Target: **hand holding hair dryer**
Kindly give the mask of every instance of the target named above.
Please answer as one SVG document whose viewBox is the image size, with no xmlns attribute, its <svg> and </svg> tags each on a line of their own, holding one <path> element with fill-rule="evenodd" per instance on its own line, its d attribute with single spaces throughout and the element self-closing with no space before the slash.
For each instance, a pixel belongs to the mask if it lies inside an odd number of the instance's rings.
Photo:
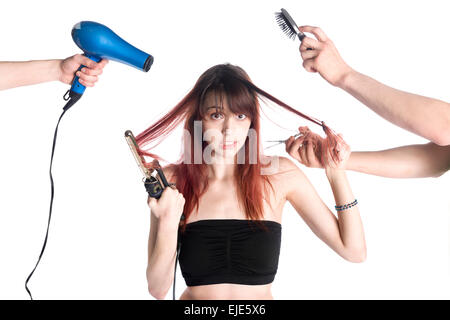
<svg viewBox="0 0 450 320">
<path fill-rule="evenodd" d="M 72 32 L 72 38 L 79 48 L 83 51 L 85 56 L 96 62 L 104 58 L 126 64 L 147 72 L 153 63 L 153 56 L 131 45 L 120 37 L 110 29 L 102 24 L 91 21 L 82 21 L 74 25 Z M 79 100 L 86 88 L 78 80 L 78 76 L 75 76 L 71 89 L 65 94 L 64 99 L 73 101 L 73 103 L 69 103 L 63 108 L 65 110 L 71 107 L 75 102 Z M 84 67 L 83 65 L 78 70 Z"/>
</svg>

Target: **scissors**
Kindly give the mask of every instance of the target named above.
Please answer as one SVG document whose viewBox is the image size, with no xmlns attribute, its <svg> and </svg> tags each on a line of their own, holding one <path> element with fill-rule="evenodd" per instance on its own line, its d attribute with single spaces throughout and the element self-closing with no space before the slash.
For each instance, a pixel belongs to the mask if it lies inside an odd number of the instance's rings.
<svg viewBox="0 0 450 320">
<path fill-rule="evenodd" d="M 282 140 L 266 140 L 266 142 L 274 142 L 276 143 L 272 145 L 265 148 L 263 149 L 268 149 L 272 147 L 286 142 L 289 138 L 288 139 Z M 294 139 L 298 137 L 303 135 L 302 133 L 298 133 L 294 135 Z"/>
</svg>

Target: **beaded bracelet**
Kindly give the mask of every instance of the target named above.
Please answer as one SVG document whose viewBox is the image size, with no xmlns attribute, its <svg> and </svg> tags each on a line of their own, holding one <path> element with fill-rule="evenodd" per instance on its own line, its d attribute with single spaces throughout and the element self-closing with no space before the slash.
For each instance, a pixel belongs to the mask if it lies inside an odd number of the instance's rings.
<svg viewBox="0 0 450 320">
<path fill-rule="evenodd" d="M 354 200 L 354 201 L 348 204 L 343 205 L 339 206 L 335 206 L 335 209 L 338 211 L 342 211 L 350 208 L 358 204 L 357 199 Z"/>
</svg>

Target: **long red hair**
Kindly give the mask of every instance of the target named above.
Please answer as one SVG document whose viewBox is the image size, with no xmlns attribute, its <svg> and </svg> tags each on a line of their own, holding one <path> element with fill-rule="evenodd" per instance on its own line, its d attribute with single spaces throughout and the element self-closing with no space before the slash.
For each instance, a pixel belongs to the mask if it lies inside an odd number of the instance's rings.
<svg viewBox="0 0 450 320">
<path fill-rule="evenodd" d="M 298 111 L 262 90 L 254 85 L 247 74 L 242 68 L 229 64 L 221 64 L 210 68 L 201 75 L 192 89 L 174 108 L 148 128 L 136 136 L 139 154 L 169 163 L 165 159 L 148 151 L 155 147 L 183 121 L 185 131 L 190 133 L 183 136 L 183 147 L 179 159 L 173 164 L 173 173 L 176 178 L 176 186 L 185 198 L 184 214 L 186 222 L 195 207 L 198 211 L 200 197 L 208 190 L 208 163 L 194 161 L 194 139 L 201 140 L 202 152 L 208 143 L 203 141 L 203 137 L 194 137 L 194 121 L 201 121 L 205 114 L 203 103 L 208 93 L 212 92 L 226 99 L 231 112 L 238 114 L 245 114 L 251 118 L 250 128 L 256 133 L 257 153 L 257 159 L 250 161 L 250 149 L 249 136 L 245 142 L 245 162 L 241 164 L 240 160 L 236 165 L 235 184 L 238 191 L 238 199 L 245 211 L 248 220 L 263 220 L 263 198 L 268 199 L 268 187 L 273 188 L 267 175 L 260 175 L 263 169 L 270 165 L 270 163 L 261 163 L 262 151 L 260 140 L 260 106 L 258 98 L 262 96 L 272 101 L 291 112 L 304 118 L 322 127 L 326 135 L 326 148 L 330 148 L 333 157 L 338 157 L 335 149 L 337 138 L 336 134 L 322 122 Z M 157 143 L 144 151 L 145 146 L 155 141 Z M 147 168 L 152 168 L 152 162 L 146 164 Z"/>
</svg>

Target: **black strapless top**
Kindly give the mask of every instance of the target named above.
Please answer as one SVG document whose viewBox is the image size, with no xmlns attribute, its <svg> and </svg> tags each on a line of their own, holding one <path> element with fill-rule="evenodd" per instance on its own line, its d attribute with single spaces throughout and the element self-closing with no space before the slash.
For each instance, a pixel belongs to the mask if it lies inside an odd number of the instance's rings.
<svg viewBox="0 0 450 320">
<path fill-rule="evenodd" d="M 180 253 L 179 257 L 180 267 L 187 286 L 193 286 L 224 283 L 230 283 L 250 285 L 261 285 L 273 282 L 278 266 L 281 241 L 281 224 L 273 221 L 261 220 L 265 228 L 250 220 L 226 219 L 209 219 L 188 223 L 184 232 L 180 232 Z"/>
</svg>

